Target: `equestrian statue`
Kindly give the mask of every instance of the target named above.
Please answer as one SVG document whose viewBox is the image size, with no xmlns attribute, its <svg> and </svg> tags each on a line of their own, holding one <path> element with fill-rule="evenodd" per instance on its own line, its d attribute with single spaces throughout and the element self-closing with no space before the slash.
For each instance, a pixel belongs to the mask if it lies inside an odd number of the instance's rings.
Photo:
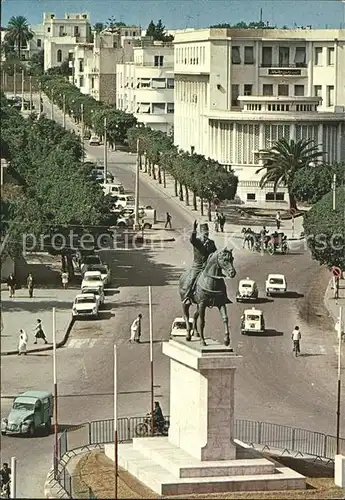
<svg viewBox="0 0 345 500">
<path fill-rule="evenodd" d="M 190 241 L 193 247 L 194 258 L 192 267 L 188 269 L 180 276 L 179 287 L 183 310 L 183 314 L 187 328 L 186 340 L 191 341 L 191 327 L 189 321 L 189 310 L 192 304 L 196 304 L 197 309 L 193 317 L 193 335 L 200 337 L 202 345 L 206 345 L 204 336 L 205 316 L 206 308 L 216 307 L 219 309 L 225 328 L 225 332 L 224 345 L 230 346 L 230 332 L 226 304 L 232 303 L 227 296 L 226 286 L 224 281 L 224 277 L 234 278 L 236 274 L 234 263 L 233 250 L 226 247 L 222 250 L 217 250 L 216 246 L 213 240 L 209 239 L 209 231 L 208 224 L 200 224 L 200 237 L 197 236 L 197 222 L 195 220 Z M 198 329 L 197 322 L 200 316 L 200 333 Z"/>
</svg>

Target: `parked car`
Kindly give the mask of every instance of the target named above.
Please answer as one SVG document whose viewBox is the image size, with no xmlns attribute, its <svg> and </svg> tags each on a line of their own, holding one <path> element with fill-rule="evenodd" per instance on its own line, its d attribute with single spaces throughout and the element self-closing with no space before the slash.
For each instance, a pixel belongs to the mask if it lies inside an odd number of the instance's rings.
<svg viewBox="0 0 345 500">
<path fill-rule="evenodd" d="M 91 135 L 91 136 L 89 140 L 89 145 L 92 146 L 96 146 L 100 145 L 100 138 L 96 135 Z"/>
<path fill-rule="evenodd" d="M 105 196 L 106 195 L 117 196 L 126 194 L 125 193 L 124 187 L 122 184 L 118 184 L 111 183 L 107 184 L 104 184 L 103 188 Z"/>
<path fill-rule="evenodd" d="M 96 287 L 104 287 L 103 284 L 103 280 L 100 271 L 86 271 L 84 274 L 81 286 L 81 290 L 82 288 L 91 284 Z"/>
<path fill-rule="evenodd" d="M 170 338 L 172 338 L 176 336 L 181 336 L 185 337 L 187 334 L 186 322 L 184 318 L 182 317 L 176 317 L 173 322 L 172 325 L 170 334 Z M 189 320 L 190 328 L 193 333 L 193 320 L 191 317 Z"/>
<path fill-rule="evenodd" d="M 102 287 L 96 287 L 93 285 L 87 285 L 82 288 L 81 292 L 83 295 L 87 294 L 91 294 L 95 295 L 96 298 L 100 307 L 103 305 L 105 300 L 104 291 Z"/>
<path fill-rule="evenodd" d="M 90 255 L 86 255 L 86 256 L 82 258 L 82 265 L 89 265 L 98 264 L 102 264 L 102 261 L 99 255 L 97 254 L 92 254 Z"/>
<path fill-rule="evenodd" d="M 34 436 L 37 429 L 43 426 L 48 434 L 51 432 L 51 421 L 53 414 L 53 396 L 51 392 L 37 391 L 28 391 L 21 394 L 15 398 L 9 414 L 7 418 L 3 418 L 1 424 L 1 432 L 3 435 L 8 434 L 16 434 Z"/>
<path fill-rule="evenodd" d="M 266 280 L 265 286 L 266 296 L 269 296 L 275 294 L 285 294 L 287 291 L 287 283 L 284 275 L 282 274 L 269 274 L 267 279 Z"/>
<path fill-rule="evenodd" d="M 104 264 L 88 264 L 87 267 L 87 271 L 99 271 L 101 274 L 104 285 L 109 284 L 111 280 L 111 274 L 110 270 L 108 266 Z"/>
<path fill-rule="evenodd" d="M 240 280 L 238 287 L 238 291 L 236 295 L 236 301 L 238 302 L 248 300 L 256 300 L 258 297 L 258 288 L 256 282 L 248 277 L 245 279 Z"/>
<path fill-rule="evenodd" d="M 72 308 L 72 315 L 74 318 L 81 317 L 89 317 L 98 318 L 99 312 L 99 302 L 95 294 L 89 293 L 80 294 L 75 297 Z"/>
<path fill-rule="evenodd" d="M 134 197 L 131 195 L 120 195 L 118 196 L 117 196 L 114 202 L 114 207 L 124 207 L 122 208 L 130 207 L 134 212 L 134 208 L 133 208 L 135 201 Z"/>
</svg>

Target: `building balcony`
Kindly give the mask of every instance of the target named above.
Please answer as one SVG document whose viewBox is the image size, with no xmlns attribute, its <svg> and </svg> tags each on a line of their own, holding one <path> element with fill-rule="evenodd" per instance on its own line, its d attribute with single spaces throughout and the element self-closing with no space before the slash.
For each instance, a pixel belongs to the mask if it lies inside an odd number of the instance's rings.
<svg viewBox="0 0 345 500">
<path fill-rule="evenodd" d="M 306 78 L 308 75 L 308 70 L 306 64 L 302 63 L 295 64 L 280 65 L 266 64 L 261 64 L 259 68 L 259 77 L 280 77 L 284 76 L 285 77 Z"/>
</svg>

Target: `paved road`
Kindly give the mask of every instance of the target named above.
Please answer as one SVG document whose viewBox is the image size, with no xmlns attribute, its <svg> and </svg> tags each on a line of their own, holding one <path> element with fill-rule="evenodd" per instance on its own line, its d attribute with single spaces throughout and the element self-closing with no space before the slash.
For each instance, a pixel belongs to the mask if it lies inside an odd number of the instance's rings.
<svg viewBox="0 0 345 500">
<path fill-rule="evenodd" d="M 142 415 L 149 408 L 149 344 L 133 345 L 127 343 L 129 323 L 139 311 L 144 315 L 143 340 L 148 340 L 148 324 L 147 285 L 153 285 L 154 338 L 157 342 L 154 347 L 156 396 L 162 403 L 163 410 L 168 413 L 169 368 L 167 360 L 161 355 L 160 340 L 168 340 L 170 323 L 175 316 L 180 314 L 180 306 L 175 284 L 181 269 L 191 258 L 189 244 L 183 240 L 158 249 L 106 252 L 104 257 L 112 267 L 114 278 L 114 289 L 108 297 L 108 303 L 112 306 L 107 318 L 96 322 L 78 322 L 72 333 L 69 344 L 58 353 L 59 382 L 59 421 L 66 425 L 93 419 L 108 418 L 112 416 L 112 346 L 115 341 L 119 347 L 119 415 Z M 263 302 L 260 306 L 264 311 L 269 334 L 261 337 L 242 337 L 239 332 L 239 318 L 245 306 L 235 303 L 229 308 L 235 349 L 244 357 L 243 368 L 238 371 L 236 383 L 236 415 L 243 418 L 258 419 L 334 433 L 335 413 L 335 386 L 336 363 L 333 332 L 328 334 L 326 324 L 307 326 L 298 317 L 298 310 L 303 299 L 299 295 L 307 292 L 318 269 L 301 247 L 300 252 L 286 256 L 263 257 L 238 250 L 234 253 L 238 277 L 228 282 L 229 296 L 234 297 L 238 279 L 247 275 L 257 280 L 261 294 L 267 273 L 277 271 L 286 273 L 292 294 L 289 298 L 276 299 L 272 302 Z M 52 438 L 35 438 L 39 455 L 34 465 L 38 475 L 33 474 L 31 441 L 5 437 L 2 442 L 2 452 L 5 457 L 16 455 L 19 460 L 19 472 L 23 478 L 19 488 L 19 497 L 26 495 L 41 496 L 45 470 L 50 462 Z M 2 383 L 16 391 L 33 387 L 51 389 L 51 354 L 30 359 L 28 366 L 6 358 L 2 364 Z M 157 208 L 159 214 L 170 211 L 176 228 L 190 227 L 191 217 L 187 219 L 181 209 L 168 199 L 162 199 L 154 187 L 141 181 L 141 198 Z M 292 356 L 290 334 L 297 321 L 302 326 L 302 352 L 306 355 L 296 359 Z M 213 338 L 223 339 L 222 325 L 217 310 L 208 310 L 207 323 Z M 109 166 L 129 190 L 134 179 L 132 165 Z M 3 404 L 1 414 L 6 411 L 8 404 Z"/>
</svg>

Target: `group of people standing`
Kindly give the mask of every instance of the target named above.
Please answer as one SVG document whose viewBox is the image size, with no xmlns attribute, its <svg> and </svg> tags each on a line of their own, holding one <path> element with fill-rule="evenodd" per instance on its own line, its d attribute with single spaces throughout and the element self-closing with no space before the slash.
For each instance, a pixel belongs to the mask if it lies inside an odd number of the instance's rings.
<svg viewBox="0 0 345 500">
<path fill-rule="evenodd" d="M 17 287 L 17 282 L 15 277 L 12 272 L 7 279 L 7 284 L 10 298 L 14 298 L 15 296 L 16 291 Z M 30 299 L 31 298 L 33 297 L 34 287 L 35 286 L 34 279 L 31 272 L 30 274 L 29 272 L 26 282 L 29 295 Z"/>
<path fill-rule="evenodd" d="M 214 223 L 214 228 L 216 232 L 219 232 L 219 228 L 221 232 L 224 232 L 224 228 L 226 220 L 226 219 L 223 213 L 221 213 L 219 214 L 216 210 L 213 221 Z"/>
</svg>

